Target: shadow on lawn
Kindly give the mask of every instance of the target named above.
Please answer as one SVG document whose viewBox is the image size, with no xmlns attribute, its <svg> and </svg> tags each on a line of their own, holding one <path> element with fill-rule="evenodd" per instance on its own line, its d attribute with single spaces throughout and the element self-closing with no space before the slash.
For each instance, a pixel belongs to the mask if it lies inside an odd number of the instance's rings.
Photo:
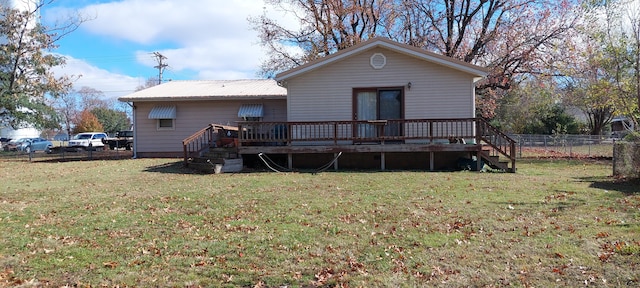
<svg viewBox="0 0 640 288">
<path fill-rule="evenodd" d="M 178 161 L 176 162 L 171 162 L 159 165 L 149 166 L 143 171 L 150 172 L 160 173 L 175 174 L 203 174 L 196 171 L 192 169 L 185 167 L 183 161 Z"/>
<path fill-rule="evenodd" d="M 613 177 L 580 177 L 579 180 L 583 182 L 587 182 L 591 183 L 589 187 L 611 191 L 615 191 L 623 193 L 627 195 L 631 195 L 640 194 L 640 179 L 617 179 Z"/>
</svg>

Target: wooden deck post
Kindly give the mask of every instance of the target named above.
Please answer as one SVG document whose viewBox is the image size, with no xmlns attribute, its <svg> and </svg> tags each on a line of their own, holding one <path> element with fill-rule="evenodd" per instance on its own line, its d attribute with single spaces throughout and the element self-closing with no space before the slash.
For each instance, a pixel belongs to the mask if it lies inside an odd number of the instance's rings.
<svg viewBox="0 0 640 288">
<path fill-rule="evenodd" d="M 434 171 L 434 152 L 430 152 L 429 155 L 429 161 L 430 171 Z"/>
<path fill-rule="evenodd" d="M 338 163 L 339 161 L 337 158 L 336 161 L 335 160 L 333 167 L 334 165 L 334 170 L 337 171 L 338 171 L 339 167 Z M 334 153 L 334 158 L 338 157 L 338 153 Z"/>
<path fill-rule="evenodd" d="M 385 158 L 385 152 L 381 152 L 381 158 L 380 156 L 381 166 L 381 170 L 384 171 L 385 171 L 385 161 L 386 163 Z"/>
<path fill-rule="evenodd" d="M 288 166 L 289 170 L 292 170 L 293 168 L 293 162 L 292 153 L 288 153 Z"/>
<path fill-rule="evenodd" d="M 185 168 L 187 165 L 188 167 L 188 154 L 187 145 L 183 143 L 183 158 Z"/>
<path fill-rule="evenodd" d="M 510 154 L 512 158 L 510 159 L 512 164 L 511 170 L 513 170 L 510 172 L 515 173 L 516 171 L 516 149 L 515 142 L 512 142 L 511 145 L 510 150 L 511 148 Z"/>
</svg>

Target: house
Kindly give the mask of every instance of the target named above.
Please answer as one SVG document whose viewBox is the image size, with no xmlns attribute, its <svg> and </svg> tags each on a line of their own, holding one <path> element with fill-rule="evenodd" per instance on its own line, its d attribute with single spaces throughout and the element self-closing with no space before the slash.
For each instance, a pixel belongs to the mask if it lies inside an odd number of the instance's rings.
<svg viewBox="0 0 640 288">
<path fill-rule="evenodd" d="M 634 131 L 634 122 L 630 118 L 622 116 L 615 116 L 611 121 L 611 137 L 617 139 L 621 139 L 625 136 L 630 132 Z"/>
<path fill-rule="evenodd" d="M 183 149 L 182 140 L 188 137 L 212 123 L 235 125 L 237 121 L 248 120 L 279 121 L 286 121 L 286 89 L 277 85 L 277 81 L 266 79 L 253 80 L 180 81 L 172 81 L 148 88 L 120 98 L 120 101 L 131 102 L 133 106 L 134 130 L 134 157 L 183 157 Z"/>
<path fill-rule="evenodd" d="M 206 125 L 213 123 L 236 126 L 238 133 L 237 154 L 249 156 L 261 154 L 279 156 L 287 167 L 317 167 L 330 161 L 335 168 L 362 168 L 439 170 L 455 168 L 463 158 L 467 166 L 480 167 L 483 159 L 506 170 L 515 171 L 515 145 L 513 141 L 480 118 L 475 118 L 475 83 L 488 74 L 484 68 L 383 38 L 375 38 L 344 50 L 279 74 L 272 80 L 213 81 L 166 83 L 119 99 L 134 103 L 137 157 L 145 157 L 182 151 L 186 161 L 199 155 L 204 146 L 199 142 L 212 142 L 210 135 L 216 127 Z M 500 154 L 511 162 L 511 167 L 498 161 Z M 223 85 L 237 84 L 236 89 L 225 92 Z M 243 112 L 256 108 L 259 112 L 242 117 Z M 265 89 L 254 89 L 257 84 L 265 85 Z M 180 136 L 186 141 L 180 146 Z"/>
</svg>

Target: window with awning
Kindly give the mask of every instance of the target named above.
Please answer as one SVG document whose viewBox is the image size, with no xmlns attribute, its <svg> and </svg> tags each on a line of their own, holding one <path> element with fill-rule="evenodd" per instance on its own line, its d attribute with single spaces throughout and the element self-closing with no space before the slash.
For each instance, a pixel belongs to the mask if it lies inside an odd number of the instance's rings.
<svg viewBox="0 0 640 288">
<path fill-rule="evenodd" d="M 264 109 L 263 104 L 244 104 L 240 106 L 238 113 L 238 117 L 242 118 L 249 121 L 253 121 L 263 117 L 264 115 Z"/>
<path fill-rule="evenodd" d="M 153 107 L 148 116 L 149 119 L 176 119 L 176 106 L 157 106 Z"/>
</svg>

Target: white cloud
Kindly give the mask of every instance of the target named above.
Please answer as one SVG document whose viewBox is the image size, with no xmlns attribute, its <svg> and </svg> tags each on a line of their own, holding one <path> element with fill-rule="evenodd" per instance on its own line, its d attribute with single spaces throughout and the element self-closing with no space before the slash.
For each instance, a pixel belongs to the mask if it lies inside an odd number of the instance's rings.
<svg viewBox="0 0 640 288">
<path fill-rule="evenodd" d="M 128 53 L 138 64 L 149 68 L 149 75 L 153 75 L 157 64 L 151 54 L 157 51 L 167 57 L 165 79 L 187 79 L 191 78 L 206 79 L 230 79 L 255 78 L 260 64 L 266 57 L 266 53 L 259 44 L 258 33 L 253 30 L 248 20 L 249 17 L 257 17 L 266 12 L 272 17 L 280 20 L 288 27 L 296 26 L 294 18 L 282 13 L 265 8 L 264 0 L 244 0 L 240 1 L 216 0 L 203 1 L 199 0 L 125 0 L 87 5 L 79 8 L 63 7 L 52 8 L 43 15 L 50 22 L 54 22 L 53 18 L 64 19 L 71 15 L 81 14 L 91 19 L 80 26 L 79 31 L 92 39 L 104 39 L 110 43 L 115 43 L 118 49 L 106 53 Z M 69 74 L 83 74 L 82 78 L 76 83 L 76 87 L 89 86 L 111 95 L 122 96 L 141 84 L 144 80 L 122 74 L 127 63 L 123 63 L 121 71 L 110 71 L 97 67 L 102 64 L 92 61 L 94 66 L 77 59 L 71 59 L 63 71 Z M 106 52 L 94 51 L 86 51 L 79 59 L 92 52 L 97 57 L 102 57 Z M 135 46 L 133 51 L 122 47 Z"/>
<path fill-rule="evenodd" d="M 231 79 L 244 78 L 254 78 L 258 66 L 264 54 L 261 47 L 247 43 L 242 39 L 233 39 L 223 40 L 207 39 L 207 41 L 203 40 L 199 45 L 186 46 L 174 49 L 167 49 L 159 51 L 163 56 L 167 57 L 168 70 L 175 72 L 187 70 L 197 71 L 201 75 L 221 75 L 217 79 Z M 151 66 L 157 65 L 156 60 L 152 57 L 148 51 L 137 51 L 137 57 L 138 61 L 146 65 Z M 224 71 L 233 71 L 230 74 L 222 73 Z M 210 78 L 200 78 L 201 79 L 212 79 Z"/>
<path fill-rule="evenodd" d="M 74 83 L 75 90 L 85 86 L 93 88 L 100 91 L 104 92 L 105 98 L 112 99 L 134 92 L 136 88 L 144 83 L 144 79 L 132 77 L 104 70 L 89 64 L 84 61 L 73 58 L 66 55 L 66 65 L 56 67 L 53 72 L 59 75 L 68 75 L 78 79 Z"/>
<path fill-rule="evenodd" d="M 193 0 L 171 1 L 141 0 L 129 0 L 125 1 L 92 5 L 82 9 L 85 14 L 96 15 L 96 19 L 87 23 L 83 28 L 96 34 L 122 39 L 141 44 L 150 44 L 160 41 L 170 41 L 179 44 L 189 44 L 198 43 L 200 39 L 221 38 L 244 38 L 253 36 L 246 19 L 250 15 L 258 15 L 262 12 L 261 0 L 245 1 L 201 1 Z"/>
<path fill-rule="evenodd" d="M 247 19 L 253 16 L 258 16 L 263 13 L 264 5 L 262 0 L 240 1 L 199 1 L 195 0 L 169 1 L 141 0 L 124 1 L 100 4 L 89 6 L 82 9 L 84 14 L 97 16 L 95 20 L 85 23 L 82 28 L 93 34 L 149 46 L 159 43 L 165 43 L 173 49 L 155 49 L 168 58 L 168 62 L 173 71 L 193 70 L 203 77 L 210 75 L 219 75 L 225 79 L 238 75 L 242 78 L 253 78 L 264 55 L 262 48 L 258 44 L 258 36 Z M 153 51 L 137 51 L 139 62 L 152 67 L 156 64 L 148 53 Z"/>
</svg>

